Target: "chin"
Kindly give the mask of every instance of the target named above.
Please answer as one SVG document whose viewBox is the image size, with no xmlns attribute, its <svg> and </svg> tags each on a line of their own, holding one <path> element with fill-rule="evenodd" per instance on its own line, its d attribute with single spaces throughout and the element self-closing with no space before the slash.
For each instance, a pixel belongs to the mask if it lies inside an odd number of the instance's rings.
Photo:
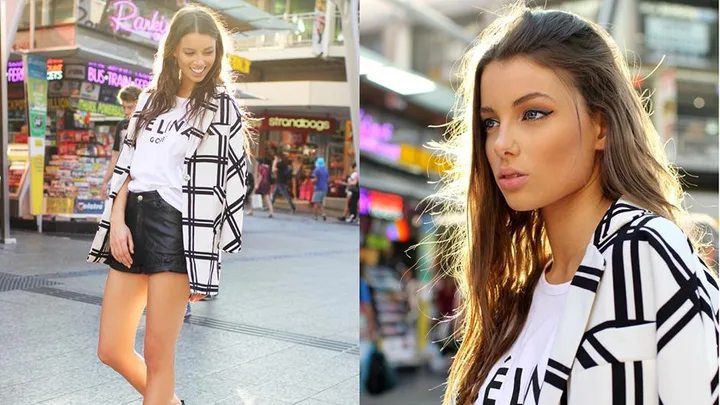
<svg viewBox="0 0 720 405">
<path fill-rule="evenodd" d="M 508 205 L 512 210 L 520 212 L 524 212 L 536 210 L 543 207 L 538 199 L 531 196 L 527 195 L 527 193 L 515 193 L 505 194 L 503 193 L 505 200 Z"/>
</svg>

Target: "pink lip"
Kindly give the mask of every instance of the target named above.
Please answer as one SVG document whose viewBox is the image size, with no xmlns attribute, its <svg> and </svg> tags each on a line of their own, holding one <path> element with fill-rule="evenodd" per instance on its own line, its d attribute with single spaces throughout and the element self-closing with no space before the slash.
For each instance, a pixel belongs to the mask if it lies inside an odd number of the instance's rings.
<svg viewBox="0 0 720 405">
<path fill-rule="evenodd" d="M 208 69 L 205 69 L 201 72 L 203 73 L 197 73 L 190 69 L 192 75 L 196 77 L 200 77 L 204 76 L 207 70 Z"/>
<path fill-rule="evenodd" d="M 521 172 L 511 168 L 502 168 L 498 174 L 497 178 L 497 182 L 500 188 L 506 191 L 515 191 L 519 189 L 527 182 L 528 176 L 527 174 Z"/>
</svg>

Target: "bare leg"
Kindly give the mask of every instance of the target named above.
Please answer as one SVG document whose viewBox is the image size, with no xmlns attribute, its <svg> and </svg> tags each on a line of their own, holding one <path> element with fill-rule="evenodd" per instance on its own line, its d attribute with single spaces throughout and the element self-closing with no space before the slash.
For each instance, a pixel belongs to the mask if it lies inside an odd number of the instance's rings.
<svg viewBox="0 0 720 405">
<path fill-rule="evenodd" d="M 107 278 L 101 311 L 98 351 L 98 356 L 100 360 L 120 374 L 137 390 L 142 394 L 146 391 L 146 369 L 145 362 L 135 350 L 135 339 L 140 319 L 146 303 L 148 284 L 148 276 L 132 274 L 110 269 Z"/>
<path fill-rule="evenodd" d="M 173 403 L 178 404 L 177 398 L 174 398 L 175 380 L 175 350 L 177 341 L 183 322 L 183 317 L 190 293 L 187 275 L 175 273 L 158 273 L 150 276 L 148 286 L 148 299 L 146 321 L 146 333 L 144 345 L 144 351 L 147 367 L 147 390 L 144 397 L 143 405 L 165 405 Z"/>
<path fill-rule="evenodd" d="M 269 213 L 269 217 L 273 217 L 274 213 L 273 206 L 271 199 L 270 194 L 265 194 L 264 193 L 263 198 L 268 206 Z"/>
<path fill-rule="evenodd" d="M 101 313 L 98 356 L 103 363 L 109 366 L 124 377 L 141 395 L 145 395 L 147 386 L 147 368 L 144 360 L 135 350 L 134 345 L 139 322 L 146 305 L 148 289 L 148 276 L 131 274 L 110 269 L 107 278 Z M 175 404 L 179 404 L 180 400 L 175 397 Z"/>
</svg>

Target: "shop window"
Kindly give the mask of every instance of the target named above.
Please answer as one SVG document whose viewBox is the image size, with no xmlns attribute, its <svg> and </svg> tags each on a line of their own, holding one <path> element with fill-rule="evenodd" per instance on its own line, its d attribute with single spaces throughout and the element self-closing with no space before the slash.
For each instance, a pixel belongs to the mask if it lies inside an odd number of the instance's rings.
<svg viewBox="0 0 720 405">
<path fill-rule="evenodd" d="M 74 0 L 35 0 L 35 26 L 38 27 L 59 25 L 74 22 Z M 30 23 L 30 6 L 31 0 L 26 3 L 22 18 L 19 24 L 19 29 L 29 29 Z"/>
</svg>

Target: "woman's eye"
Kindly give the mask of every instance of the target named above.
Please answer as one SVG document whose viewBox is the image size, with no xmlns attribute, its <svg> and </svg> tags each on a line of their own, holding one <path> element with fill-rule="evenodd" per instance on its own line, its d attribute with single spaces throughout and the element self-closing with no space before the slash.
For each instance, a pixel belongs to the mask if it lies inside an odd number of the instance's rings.
<svg viewBox="0 0 720 405">
<path fill-rule="evenodd" d="M 499 125 L 499 123 L 497 120 L 493 119 L 485 119 L 483 122 L 485 128 L 488 129 L 493 128 Z"/>
<path fill-rule="evenodd" d="M 525 112 L 523 116 L 523 120 L 532 120 L 530 121 L 538 120 L 544 118 L 548 116 L 553 112 L 551 111 L 533 110 L 529 110 Z"/>
<path fill-rule="evenodd" d="M 191 56 L 194 54 L 191 52 L 185 52 L 185 55 L 187 56 Z"/>
</svg>

